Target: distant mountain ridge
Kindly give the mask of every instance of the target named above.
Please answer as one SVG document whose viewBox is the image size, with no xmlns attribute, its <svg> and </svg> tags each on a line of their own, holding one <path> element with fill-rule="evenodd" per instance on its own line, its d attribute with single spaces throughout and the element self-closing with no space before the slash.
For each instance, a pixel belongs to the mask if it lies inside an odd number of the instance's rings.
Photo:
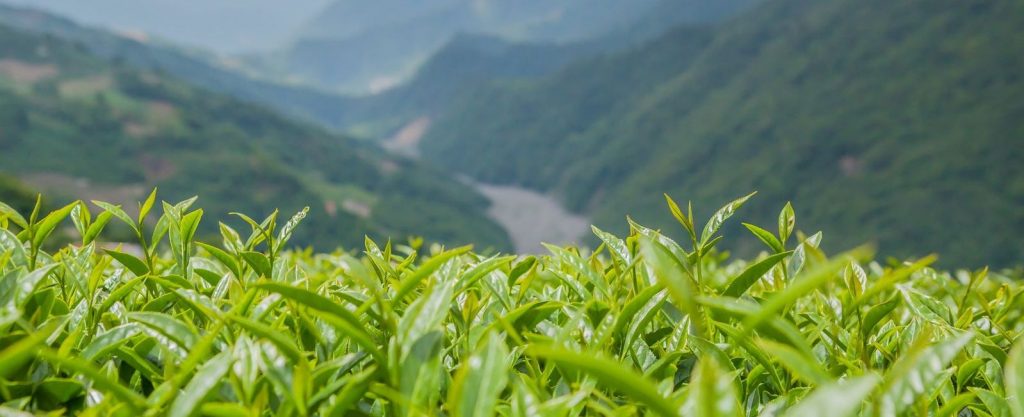
<svg viewBox="0 0 1024 417">
<path fill-rule="evenodd" d="M 540 0 L 505 1 L 481 0 L 337 0 L 307 26 L 290 47 L 269 56 L 251 60 L 255 65 L 278 77 L 298 79 L 308 83 L 351 92 L 375 91 L 395 85 L 413 75 L 422 63 L 458 33 L 470 33 L 496 36 L 507 41 L 535 43 L 571 43 L 588 41 L 607 36 L 652 36 L 674 24 L 685 23 L 697 24 L 717 21 L 734 13 L 756 0 L 718 0 L 711 2 L 700 0 L 562 0 L 558 1 Z"/>
<path fill-rule="evenodd" d="M 39 10 L 0 4 L 0 23 L 27 32 L 50 35 L 84 46 L 92 53 L 104 58 L 121 61 L 135 67 L 162 71 L 202 87 L 248 101 L 269 107 L 293 116 L 331 126 L 338 110 L 344 108 L 351 99 L 307 88 L 285 85 L 251 78 L 238 71 L 226 68 L 215 62 L 218 58 L 211 56 L 198 56 L 194 53 L 169 45 L 146 42 L 139 39 L 81 25 L 69 19 Z"/>
<path fill-rule="evenodd" d="M 1007 0 L 941 0 L 894 2 L 883 0 L 771 0 L 710 30 L 682 28 L 635 50 L 578 62 L 545 79 L 522 82 L 496 82 L 457 96 L 420 140 L 420 150 L 427 159 L 482 181 L 522 185 L 560 195 L 570 207 L 593 215 L 600 226 L 616 229 L 628 213 L 644 224 L 658 224 L 666 230 L 678 230 L 662 209 L 661 193 L 711 206 L 757 189 L 761 193 L 742 210 L 753 223 L 769 224 L 780 205 L 792 199 L 806 227 L 826 230 L 826 247 L 843 248 L 873 240 L 895 256 L 923 255 L 922 250 L 937 250 L 952 265 L 1015 264 L 1024 258 L 1024 157 L 1024 54 L 1024 3 Z M 750 251 L 757 247 L 753 240 L 740 250 Z"/>
</svg>

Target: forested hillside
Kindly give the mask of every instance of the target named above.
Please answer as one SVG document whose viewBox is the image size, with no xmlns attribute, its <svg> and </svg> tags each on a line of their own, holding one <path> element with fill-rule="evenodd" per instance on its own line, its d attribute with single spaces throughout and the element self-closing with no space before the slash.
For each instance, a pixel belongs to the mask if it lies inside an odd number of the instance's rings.
<svg viewBox="0 0 1024 417">
<path fill-rule="evenodd" d="M 232 67 L 216 56 L 183 49 L 169 44 L 131 38 L 104 30 L 81 25 L 71 20 L 42 11 L 0 4 L 0 23 L 22 31 L 53 36 L 81 45 L 91 53 L 106 59 L 125 63 L 134 67 L 164 72 L 194 85 L 247 101 L 261 104 L 289 115 L 320 123 L 326 126 L 337 126 L 338 114 L 344 114 L 352 99 L 303 87 L 289 85 L 252 78 L 244 73 L 244 68 Z"/>
<path fill-rule="evenodd" d="M 613 56 L 581 62 L 539 82 L 496 83 L 461 96 L 424 137 L 420 148 L 427 158 L 480 180 L 524 185 L 558 194 L 574 209 L 593 213 L 600 225 L 616 226 L 627 213 L 650 223 L 669 225 L 671 220 L 659 212 L 661 192 L 696 201 L 724 201 L 755 189 L 762 193 L 750 210 L 755 222 L 769 217 L 771 209 L 790 199 L 798 201 L 805 225 L 832 231 L 826 246 L 843 247 L 866 241 L 878 241 L 886 252 L 900 257 L 937 249 L 947 261 L 959 264 L 1010 263 L 1024 258 L 1024 242 L 1018 237 L 1024 228 L 1024 148 L 1024 54 L 1024 3 L 1008 0 L 941 0 L 898 2 L 879 0 L 772 0 L 710 31 L 681 29 L 643 47 Z"/>
<path fill-rule="evenodd" d="M 288 120 L 266 109 L 198 89 L 158 73 L 138 70 L 96 58 L 83 47 L 54 38 L 28 34 L 0 27 L 0 120 L 0 169 L 38 190 L 67 197 L 98 198 L 116 202 L 136 201 L 157 185 L 169 201 L 198 194 L 209 218 L 225 220 L 229 211 L 242 208 L 255 214 L 265 214 L 274 208 L 293 212 L 309 204 L 311 226 L 297 236 L 300 243 L 317 243 L 325 246 L 359 244 L 365 234 L 380 236 L 424 235 L 431 240 L 508 248 L 507 234 L 483 215 L 487 200 L 445 175 L 408 160 L 389 156 L 371 145 Z M 216 232 L 216 222 L 211 221 L 203 232 Z"/>
<path fill-rule="evenodd" d="M 549 75 L 575 61 L 598 55 L 617 46 L 606 40 L 561 44 L 509 42 L 493 36 L 459 34 L 426 61 L 409 81 L 382 93 L 370 96 L 348 98 L 344 104 L 337 107 L 329 119 L 331 126 L 365 137 L 375 138 L 386 137 L 403 126 L 418 119 L 432 118 L 449 107 L 454 98 L 487 82 L 534 79 Z"/>
</svg>

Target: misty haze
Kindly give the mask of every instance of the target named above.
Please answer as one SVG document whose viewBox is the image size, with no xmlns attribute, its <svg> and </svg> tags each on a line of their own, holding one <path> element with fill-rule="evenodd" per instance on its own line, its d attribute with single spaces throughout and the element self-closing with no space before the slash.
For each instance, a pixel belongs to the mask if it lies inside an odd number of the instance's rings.
<svg viewBox="0 0 1024 417">
<path fill-rule="evenodd" d="M 0 0 L 0 416 L 654 416 L 1024 416 L 1024 113 L 1024 1 L 1008 0 Z"/>
</svg>

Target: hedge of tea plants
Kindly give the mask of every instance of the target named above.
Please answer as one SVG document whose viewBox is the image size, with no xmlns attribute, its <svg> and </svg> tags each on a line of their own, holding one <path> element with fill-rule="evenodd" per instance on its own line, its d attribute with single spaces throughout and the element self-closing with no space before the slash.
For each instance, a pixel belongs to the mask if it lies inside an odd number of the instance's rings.
<svg viewBox="0 0 1024 417">
<path fill-rule="evenodd" d="M 190 201 L 158 204 L 155 192 L 131 214 L 113 204 L 76 202 L 50 213 L 22 213 L 0 204 L 0 416 L 57 415 L 112 416 L 632 416 L 1024 416 L 1024 344 L 1015 342 L 1022 330 L 1022 287 L 1012 274 L 981 271 L 942 272 L 929 267 L 935 257 L 879 263 L 868 246 L 828 255 L 819 247 L 823 234 L 799 234 L 791 205 L 782 209 L 777 226 L 744 226 L 765 245 L 761 256 L 735 261 L 718 249 L 720 228 L 750 196 L 721 207 L 701 228 L 689 208 L 667 201 L 686 238 L 679 242 L 632 222 L 630 236 L 618 237 L 593 228 L 603 244 L 594 250 L 549 246 L 545 256 L 476 253 L 469 247 L 446 248 L 413 239 L 404 244 L 368 241 L 359 250 L 320 252 L 288 246 L 289 238 L 306 214 L 257 220 L 238 213 L 235 225 L 219 224 L 221 241 L 201 242 L 194 238 L 204 213 Z M 104 228 L 122 222 L 136 239 L 119 245 L 104 241 Z M 57 239 L 73 243 L 53 248 Z"/>
</svg>

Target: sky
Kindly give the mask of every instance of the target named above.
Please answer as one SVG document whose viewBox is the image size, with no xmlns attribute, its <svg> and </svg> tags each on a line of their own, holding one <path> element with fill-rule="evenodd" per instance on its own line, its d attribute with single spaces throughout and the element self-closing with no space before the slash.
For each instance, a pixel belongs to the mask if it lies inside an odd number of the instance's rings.
<svg viewBox="0 0 1024 417">
<path fill-rule="evenodd" d="M 125 32 L 142 32 L 184 45 L 198 46 L 221 53 L 232 54 L 270 50 L 283 44 L 307 22 L 328 4 L 331 0 L 0 0 L 5 3 L 39 8 L 51 11 L 79 22 Z"/>
</svg>

